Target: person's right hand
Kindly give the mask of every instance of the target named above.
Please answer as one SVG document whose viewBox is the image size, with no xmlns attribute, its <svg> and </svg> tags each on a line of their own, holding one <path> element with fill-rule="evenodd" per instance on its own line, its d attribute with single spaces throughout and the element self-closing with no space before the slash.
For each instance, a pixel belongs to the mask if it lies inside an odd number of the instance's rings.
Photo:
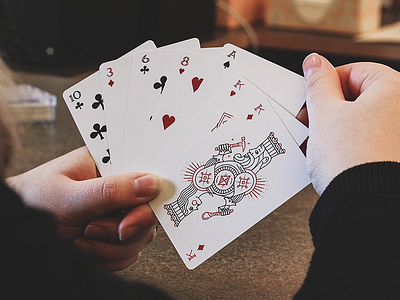
<svg viewBox="0 0 400 300">
<path fill-rule="evenodd" d="M 317 193 L 321 194 L 332 180 L 343 171 L 354 166 L 370 162 L 385 161 L 395 161 L 400 162 L 400 73 L 384 65 L 373 63 L 355 63 L 335 68 L 323 57 L 317 54 L 311 54 L 303 61 L 303 68 L 306 86 L 306 100 L 309 123 L 309 139 L 307 147 L 307 159 L 310 177 Z"/>
</svg>

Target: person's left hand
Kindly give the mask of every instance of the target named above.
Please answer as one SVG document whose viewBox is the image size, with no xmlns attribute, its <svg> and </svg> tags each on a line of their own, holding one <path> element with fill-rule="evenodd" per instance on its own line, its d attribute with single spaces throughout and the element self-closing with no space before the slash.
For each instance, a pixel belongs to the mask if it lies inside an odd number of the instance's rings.
<svg viewBox="0 0 400 300">
<path fill-rule="evenodd" d="M 116 176 L 100 177 L 94 162 L 86 147 L 82 147 L 23 174 L 7 179 L 7 183 L 20 194 L 26 205 L 51 212 L 58 219 L 59 233 L 60 237 L 71 242 L 88 254 L 103 268 L 110 271 L 114 271 L 122 269 L 137 261 L 143 248 L 154 239 L 158 222 L 148 203 L 159 194 L 162 184 L 162 179 L 155 175 L 144 173 L 129 173 Z"/>
</svg>

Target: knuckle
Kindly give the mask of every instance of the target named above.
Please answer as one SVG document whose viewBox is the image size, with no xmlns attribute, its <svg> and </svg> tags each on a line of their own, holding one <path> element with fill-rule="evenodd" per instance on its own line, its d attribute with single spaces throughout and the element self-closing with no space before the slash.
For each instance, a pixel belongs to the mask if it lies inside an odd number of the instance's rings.
<svg viewBox="0 0 400 300">
<path fill-rule="evenodd" d="M 315 93 L 319 88 L 321 86 L 323 77 L 315 75 L 316 76 L 310 76 L 310 77 L 307 81 L 306 87 L 307 93 L 309 96 L 313 96 Z"/>
<path fill-rule="evenodd" d="M 116 195 L 118 191 L 117 186 L 116 180 L 112 177 L 108 177 L 110 178 L 105 178 L 101 187 L 101 195 L 103 199 L 107 202 L 112 202 L 113 199 Z"/>
</svg>

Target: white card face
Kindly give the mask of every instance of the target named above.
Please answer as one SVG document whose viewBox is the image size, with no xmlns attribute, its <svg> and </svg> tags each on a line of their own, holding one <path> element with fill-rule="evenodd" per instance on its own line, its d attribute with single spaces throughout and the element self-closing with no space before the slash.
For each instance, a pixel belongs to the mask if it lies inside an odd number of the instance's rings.
<svg viewBox="0 0 400 300">
<path fill-rule="evenodd" d="M 155 109 L 160 98 L 169 87 L 170 83 L 169 73 L 176 57 L 181 50 L 169 47 L 152 51 L 143 51 L 138 53 L 133 56 L 131 77 L 130 82 L 130 90 L 128 98 L 127 116 L 125 125 L 124 140 L 124 147 L 122 156 L 124 163 L 121 169 L 122 173 L 130 172 L 142 142 Z M 181 48 L 187 45 L 180 43 Z"/>
<path fill-rule="evenodd" d="M 270 103 L 273 108 L 287 129 L 295 141 L 298 146 L 302 146 L 300 145 L 305 141 L 308 136 L 308 128 L 292 115 L 276 102 L 271 100 Z"/>
<path fill-rule="evenodd" d="M 175 154 L 186 150 L 200 138 L 215 130 L 244 108 L 250 100 L 257 98 L 266 98 L 267 101 L 274 102 L 239 73 L 234 73 L 223 86 L 200 112 L 197 112 L 197 116 L 186 128 L 182 129 L 178 138 L 170 142 L 169 148 L 165 148 L 165 150 L 159 157 L 154 165 L 149 171 L 155 172 L 165 164 L 172 160 Z M 300 140 L 300 144 L 307 137 L 308 131 L 306 127 L 284 110 L 278 112 L 283 114 L 284 119 L 290 121 L 291 129 L 295 134 L 296 137 Z M 265 108 L 259 107 L 256 112 L 259 113 Z M 191 112 L 185 111 L 189 114 Z"/>
<path fill-rule="evenodd" d="M 119 174 L 121 164 L 123 140 L 123 130 L 125 123 L 126 106 L 129 88 L 132 57 L 137 51 L 144 50 L 155 49 L 154 43 L 146 42 L 128 53 L 127 55 L 116 60 L 108 62 L 102 64 L 99 69 L 101 86 L 106 105 L 105 116 L 109 133 L 109 141 L 110 151 L 112 154 L 112 170 L 113 174 Z"/>
<path fill-rule="evenodd" d="M 196 115 L 189 125 L 180 129 L 180 135 L 173 141 L 170 140 L 171 144 L 160 156 L 150 171 L 156 171 L 165 164 L 172 160 L 176 153 L 180 153 L 188 149 L 200 139 L 217 129 L 234 116 L 234 114 L 242 110 L 247 105 L 248 101 L 255 98 L 266 97 L 262 92 L 247 80 L 240 73 L 236 73 L 231 76 L 219 90 L 201 110 L 196 112 Z M 192 112 L 187 110 L 186 113 L 190 115 Z"/>
<path fill-rule="evenodd" d="M 151 41 L 147 41 L 126 54 L 122 57 L 116 60 L 104 63 L 100 67 L 99 71 L 103 95 L 106 103 L 105 117 L 109 131 L 109 144 L 113 159 L 112 166 L 112 170 L 113 174 L 120 174 L 121 172 L 124 137 L 127 107 L 128 103 L 127 101 L 130 88 L 130 79 L 132 67 L 133 55 L 139 51 L 150 50 L 156 49 L 155 44 Z M 163 47 L 160 49 L 180 49 L 185 47 L 190 48 L 195 48 L 199 47 L 199 39 L 193 38 Z"/>
<path fill-rule="evenodd" d="M 187 151 L 177 157 L 157 172 L 165 180 L 162 194 L 150 203 L 156 215 L 186 266 L 192 270 L 266 216 L 309 184 L 305 157 L 268 102 L 263 98 L 248 99 L 248 106 L 212 133 L 201 139 Z M 258 115 L 257 107 L 264 107 Z"/>
<path fill-rule="evenodd" d="M 101 91 L 99 73 L 96 72 L 63 92 L 63 97 L 87 147 L 97 165 L 98 169 L 102 176 L 107 176 L 111 175 L 110 154 L 108 143 L 108 134 L 104 116 L 104 103 Z"/>
<path fill-rule="evenodd" d="M 295 117 L 305 102 L 304 78 L 269 61 L 230 44 L 226 44 L 221 50 L 213 65 L 210 69 L 206 77 L 207 82 L 202 93 L 196 96 L 196 101 L 192 101 L 188 111 L 193 112 L 185 117 L 184 123 L 188 124 L 194 117 L 192 114 L 201 110 L 204 106 L 232 74 L 239 73 L 245 77 L 294 116 Z"/>
<path fill-rule="evenodd" d="M 131 77 L 130 84 L 130 90 L 127 103 L 127 107 L 126 120 L 124 132 L 124 148 L 122 156 L 124 161 L 121 171 L 123 173 L 130 172 L 143 138 L 153 114 L 155 108 L 160 97 L 169 83 L 168 76 L 170 70 L 173 62 L 179 50 L 173 49 L 160 49 L 153 51 L 148 51 L 140 52 L 133 56 Z"/>
<path fill-rule="evenodd" d="M 187 108 L 186 113 L 182 116 L 180 124 L 181 128 L 185 128 L 202 110 L 217 92 L 234 73 L 240 73 L 246 78 L 260 89 L 267 95 L 286 109 L 291 115 L 296 116 L 303 105 L 305 101 L 304 78 L 275 64 L 231 44 L 227 44 L 219 50 L 219 54 L 214 63 L 205 77 L 202 90 L 198 92 Z M 169 137 L 169 141 L 174 141 L 181 133 L 175 130 Z M 296 127 L 289 131 L 296 131 Z M 290 122 L 287 126 L 291 126 Z"/>
<path fill-rule="evenodd" d="M 219 78 L 228 72 L 232 73 L 239 72 L 246 78 L 294 116 L 296 116 L 305 102 L 305 91 L 304 78 L 297 74 L 260 57 L 240 48 L 230 44 L 226 44 L 223 48 L 212 69 L 208 75 L 214 78 Z"/>
<path fill-rule="evenodd" d="M 216 57 L 204 55 L 199 51 L 195 52 L 188 50 L 182 50 L 177 54 L 168 76 L 168 85 L 158 99 L 156 107 L 152 114 L 152 118 L 147 128 L 145 135 L 133 164 L 131 170 L 136 170 L 145 171 L 150 169 L 163 146 L 170 134 L 174 129 L 179 128 L 179 121 L 182 114 L 196 93 L 201 90 L 204 78 Z"/>
</svg>

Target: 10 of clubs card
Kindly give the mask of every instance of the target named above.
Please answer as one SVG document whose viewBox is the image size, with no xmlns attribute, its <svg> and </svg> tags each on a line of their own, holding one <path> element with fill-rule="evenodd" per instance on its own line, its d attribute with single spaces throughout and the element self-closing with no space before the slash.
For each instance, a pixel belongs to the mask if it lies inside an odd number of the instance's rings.
<svg viewBox="0 0 400 300">
<path fill-rule="evenodd" d="M 110 153 L 107 136 L 107 126 L 105 122 L 104 111 L 104 100 L 101 91 L 100 80 L 98 72 L 96 72 L 65 91 L 63 96 L 84 141 L 97 165 L 98 170 L 102 176 L 107 176 L 112 175 L 110 160 Z"/>
</svg>

